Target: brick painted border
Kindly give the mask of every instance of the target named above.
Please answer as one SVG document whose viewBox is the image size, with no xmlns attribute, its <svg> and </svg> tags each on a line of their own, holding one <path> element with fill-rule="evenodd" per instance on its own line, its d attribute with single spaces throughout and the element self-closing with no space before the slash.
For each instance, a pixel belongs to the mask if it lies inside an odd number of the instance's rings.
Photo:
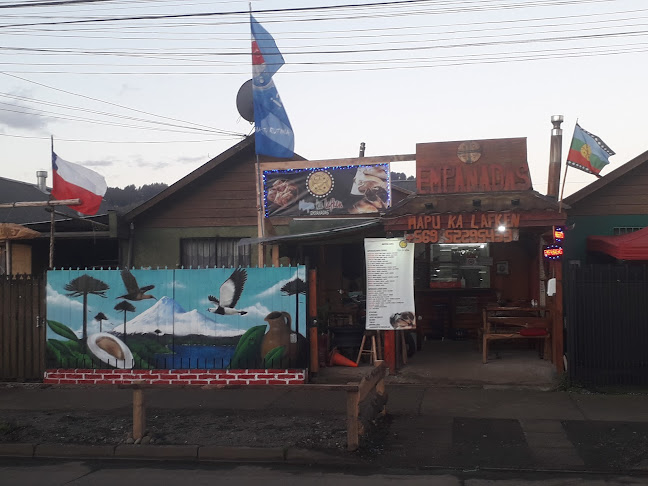
<svg viewBox="0 0 648 486">
<path fill-rule="evenodd" d="M 44 384 L 76 384 L 80 385 L 95 384 L 132 384 L 136 381 L 151 384 L 184 385 L 279 385 L 302 384 L 306 383 L 306 370 L 292 369 L 251 369 L 229 370 L 206 370 L 202 369 L 190 370 L 170 370 L 162 369 L 140 370 L 105 369 L 51 369 L 45 371 Z"/>
</svg>

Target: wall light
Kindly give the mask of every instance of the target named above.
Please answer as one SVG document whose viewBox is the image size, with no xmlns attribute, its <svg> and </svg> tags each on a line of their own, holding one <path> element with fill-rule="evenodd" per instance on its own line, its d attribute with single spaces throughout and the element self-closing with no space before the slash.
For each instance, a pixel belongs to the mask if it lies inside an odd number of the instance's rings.
<svg viewBox="0 0 648 486">
<path fill-rule="evenodd" d="M 432 202 L 428 202 L 424 204 L 425 208 L 429 210 L 434 208 L 434 204 Z"/>
<path fill-rule="evenodd" d="M 506 227 L 504 225 L 500 225 L 499 227 L 498 225 L 497 231 L 500 232 L 504 232 L 506 231 Z"/>
<path fill-rule="evenodd" d="M 476 199 L 472 201 L 473 208 L 474 207 L 481 207 L 481 200 L 477 199 Z"/>
</svg>

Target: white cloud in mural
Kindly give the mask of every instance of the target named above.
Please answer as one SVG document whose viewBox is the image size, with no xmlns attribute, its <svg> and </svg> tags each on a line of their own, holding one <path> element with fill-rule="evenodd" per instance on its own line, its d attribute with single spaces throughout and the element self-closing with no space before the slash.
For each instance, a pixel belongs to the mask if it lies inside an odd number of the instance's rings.
<svg viewBox="0 0 648 486">
<path fill-rule="evenodd" d="M 260 303 L 255 304 L 257 305 L 247 307 L 239 310 L 243 310 L 249 313 L 243 317 L 258 317 L 265 318 L 271 311 L 265 306 Z"/>
<path fill-rule="evenodd" d="M 271 296 L 275 294 L 279 293 L 282 287 L 289 282 L 295 280 L 299 276 L 296 270 L 294 274 L 290 279 L 281 280 L 271 287 L 260 293 L 257 297 L 262 298 Z"/>
<path fill-rule="evenodd" d="M 68 307 L 74 310 L 83 311 L 83 305 L 80 300 L 68 297 L 54 290 L 52 286 L 48 282 L 46 289 L 46 301 L 48 306 L 55 306 Z M 88 312 L 92 308 L 88 305 Z"/>
</svg>

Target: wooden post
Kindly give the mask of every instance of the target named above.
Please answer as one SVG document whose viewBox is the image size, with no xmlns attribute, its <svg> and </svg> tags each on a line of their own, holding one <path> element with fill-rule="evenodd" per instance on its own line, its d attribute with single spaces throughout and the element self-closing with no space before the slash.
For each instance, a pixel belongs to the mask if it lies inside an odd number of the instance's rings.
<svg viewBox="0 0 648 486">
<path fill-rule="evenodd" d="M 51 209 L 50 222 L 50 228 L 49 251 L 49 269 L 51 270 L 53 269 L 54 255 L 55 221 L 55 213 L 52 207 Z"/>
<path fill-rule="evenodd" d="M 310 369 L 312 373 L 319 373 L 319 345 L 318 340 L 319 332 L 317 320 L 317 271 L 314 269 L 310 269 L 308 276 L 308 309 L 309 321 L 312 325 L 309 331 L 310 345 Z"/>
<path fill-rule="evenodd" d="M 144 390 L 141 388 L 134 388 L 133 393 L 133 439 L 136 440 L 140 439 L 144 436 L 146 424 L 144 396 Z"/>
<path fill-rule="evenodd" d="M 310 373 L 319 373 L 319 354 L 318 335 L 318 331 L 317 326 L 311 326 L 309 330 L 310 350 Z"/>
<path fill-rule="evenodd" d="M 358 422 L 359 406 L 359 393 L 357 389 L 353 391 L 347 391 L 347 447 L 349 451 L 356 451 L 359 447 L 359 426 Z"/>
<path fill-rule="evenodd" d="M 386 330 L 383 335 L 384 351 L 384 360 L 391 373 L 396 373 L 396 338 L 394 330 Z"/>
<path fill-rule="evenodd" d="M 553 307 L 552 318 L 553 322 L 552 331 L 552 356 L 553 362 L 556 368 L 557 372 L 562 373 L 564 370 L 564 360 L 563 362 L 564 348 L 563 317 L 563 272 L 561 260 L 550 261 L 553 267 L 552 275 L 556 280 L 556 293 L 553 298 Z"/>
<path fill-rule="evenodd" d="M 272 245 L 271 248 L 272 262 L 272 266 L 275 267 L 279 267 L 279 245 Z"/>
<path fill-rule="evenodd" d="M 383 397 L 386 397 L 386 390 L 384 376 L 381 378 L 376 385 L 376 390 L 378 394 Z M 375 367 L 380 367 L 385 363 L 381 360 L 376 360 L 374 363 Z M 380 412 L 381 415 L 386 415 L 387 412 L 385 404 Z"/>
</svg>

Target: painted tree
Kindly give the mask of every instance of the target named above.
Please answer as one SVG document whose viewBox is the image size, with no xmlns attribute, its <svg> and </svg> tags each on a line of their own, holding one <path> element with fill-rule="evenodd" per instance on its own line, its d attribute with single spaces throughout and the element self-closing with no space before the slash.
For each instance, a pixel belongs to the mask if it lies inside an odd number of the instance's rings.
<svg viewBox="0 0 648 486">
<path fill-rule="evenodd" d="M 114 307 L 114 310 L 119 311 L 124 313 L 123 332 L 123 340 L 125 344 L 127 340 L 127 331 L 126 327 L 127 317 L 127 312 L 135 312 L 135 308 L 129 301 L 123 300 Z"/>
<path fill-rule="evenodd" d="M 98 321 L 100 325 L 100 330 L 98 331 L 102 332 L 102 321 L 104 320 L 108 320 L 104 313 L 100 312 L 94 317 L 94 320 Z"/>
<path fill-rule="evenodd" d="M 100 280 L 94 278 L 86 274 L 74 279 L 64 286 L 66 292 L 68 297 L 83 297 L 83 316 L 82 339 L 82 343 L 81 344 L 83 352 L 87 352 L 87 303 L 88 295 L 96 295 L 106 299 L 105 293 L 109 288 L 108 284 Z"/>
<path fill-rule="evenodd" d="M 291 296 L 296 295 L 295 305 L 296 303 L 296 310 L 294 322 L 296 331 L 299 329 L 299 294 L 306 294 L 307 290 L 307 285 L 301 278 L 297 277 L 296 278 L 286 283 L 280 290 L 284 295 Z"/>
</svg>

